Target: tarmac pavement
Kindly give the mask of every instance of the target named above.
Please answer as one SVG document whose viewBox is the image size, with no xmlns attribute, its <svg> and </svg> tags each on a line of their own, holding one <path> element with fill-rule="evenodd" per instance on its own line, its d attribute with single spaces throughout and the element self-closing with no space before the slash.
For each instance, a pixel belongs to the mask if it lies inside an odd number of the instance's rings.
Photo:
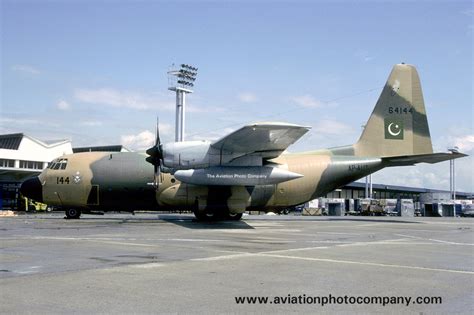
<svg viewBox="0 0 474 315">
<path fill-rule="evenodd" d="M 192 215 L 141 213 L 134 216 L 127 214 L 107 214 L 103 216 L 84 216 L 79 220 L 64 220 L 61 213 L 0 217 L 0 313 L 8 314 L 107 313 L 125 314 L 176 313 L 255 313 L 270 312 L 371 314 L 380 313 L 447 313 L 474 314 L 474 220 L 467 218 L 336 217 L 266 216 L 246 216 L 241 222 L 196 222 Z M 245 299 L 243 304 L 236 301 L 241 298 Z"/>
</svg>

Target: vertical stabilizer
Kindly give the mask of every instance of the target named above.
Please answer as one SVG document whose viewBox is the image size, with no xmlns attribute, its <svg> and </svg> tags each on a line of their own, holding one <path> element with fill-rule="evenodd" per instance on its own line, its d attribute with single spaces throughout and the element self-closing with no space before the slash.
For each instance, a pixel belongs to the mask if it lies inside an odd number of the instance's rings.
<svg viewBox="0 0 474 315">
<path fill-rule="evenodd" d="M 393 68 L 374 109 L 358 142 L 354 146 L 356 156 L 376 156 L 385 157 L 410 155 L 429 154 L 433 152 L 419 76 L 414 66 L 405 64 L 397 64 Z"/>
</svg>

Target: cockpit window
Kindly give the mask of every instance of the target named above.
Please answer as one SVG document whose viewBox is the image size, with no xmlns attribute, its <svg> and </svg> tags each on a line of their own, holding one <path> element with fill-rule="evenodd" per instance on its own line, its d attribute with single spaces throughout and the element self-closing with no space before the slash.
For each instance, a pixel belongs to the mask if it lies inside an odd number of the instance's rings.
<svg viewBox="0 0 474 315">
<path fill-rule="evenodd" d="M 57 170 L 62 169 L 60 170 L 65 170 L 67 166 L 68 160 L 69 159 L 56 159 L 51 162 L 49 166 L 49 169 Z"/>
<path fill-rule="evenodd" d="M 52 161 L 48 164 L 48 169 L 54 169 L 55 163 L 56 165 L 57 160 L 56 159 Z"/>
</svg>

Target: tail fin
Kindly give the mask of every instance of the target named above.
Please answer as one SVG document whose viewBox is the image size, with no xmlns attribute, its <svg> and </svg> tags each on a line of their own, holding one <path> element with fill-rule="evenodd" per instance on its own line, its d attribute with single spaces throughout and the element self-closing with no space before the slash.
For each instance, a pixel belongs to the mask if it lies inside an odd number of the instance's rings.
<svg viewBox="0 0 474 315">
<path fill-rule="evenodd" d="M 383 157 L 428 154 L 433 152 L 422 92 L 418 74 L 414 66 L 405 64 L 397 64 L 393 68 L 382 92 L 359 140 L 354 146 L 356 156 L 378 156 Z"/>
</svg>

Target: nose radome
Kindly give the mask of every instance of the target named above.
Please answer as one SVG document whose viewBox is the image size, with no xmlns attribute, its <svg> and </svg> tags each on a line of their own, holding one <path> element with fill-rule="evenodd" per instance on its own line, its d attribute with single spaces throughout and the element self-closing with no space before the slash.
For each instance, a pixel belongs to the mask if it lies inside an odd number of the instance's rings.
<svg viewBox="0 0 474 315">
<path fill-rule="evenodd" d="M 23 182 L 20 188 L 20 192 L 26 197 L 30 198 L 38 202 L 42 202 L 43 201 L 42 190 L 42 186 L 40 181 L 38 177 L 33 177 Z"/>
</svg>

